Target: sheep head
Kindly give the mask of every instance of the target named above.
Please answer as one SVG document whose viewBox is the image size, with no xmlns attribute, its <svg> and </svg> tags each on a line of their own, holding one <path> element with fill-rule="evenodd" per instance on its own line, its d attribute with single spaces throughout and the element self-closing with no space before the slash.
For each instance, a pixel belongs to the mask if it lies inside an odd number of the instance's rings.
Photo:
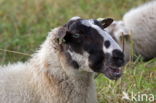
<svg viewBox="0 0 156 103">
<path fill-rule="evenodd" d="M 117 79 L 121 76 L 122 72 L 120 68 L 124 63 L 124 56 L 120 47 L 119 46 L 105 30 L 102 30 L 105 28 L 110 25 L 113 20 L 114 19 L 106 19 L 98 21 L 99 20 L 91 19 L 83 19 L 79 17 L 73 17 L 64 25 L 55 29 L 52 31 L 52 35 L 55 35 L 53 40 L 56 42 L 52 43 L 56 45 L 54 47 L 58 50 L 61 55 L 65 57 L 65 60 L 68 65 L 68 67 L 72 67 L 75 70 L 81 72 L 79 71 L 93 72 L 104 73 L 108 78 L 113 79 Z"/>
<path fill-rule="evenodd" d="M 130 32 L 126 27 L 123 21 L 114 21 L 109 27 L 105 29 L 113 38 L 115 40 L 118 42 L 119 42 L 123 39 L 124 39 L 128 40 L 130 35 Z"/>
</svg>

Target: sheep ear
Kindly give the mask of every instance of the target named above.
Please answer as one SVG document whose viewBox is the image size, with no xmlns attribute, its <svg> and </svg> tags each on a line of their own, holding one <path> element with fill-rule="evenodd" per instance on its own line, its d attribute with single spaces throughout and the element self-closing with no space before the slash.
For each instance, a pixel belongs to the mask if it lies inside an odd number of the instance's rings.
<svg viewBox="0 0 156 103">
<path fill-rule="evenodd" d="M 66 34 L 66 28 L 62 27 L 57 27 L 58 28 L 54 28 L 53 31 L 52 29 L 50 33 L 49 31 L 49 35 L 52 41 L 52 44 L 55 49 L 59 49 L 61 47 L 59 45 L 63 43 L 64 42 L 64 38 Z"/>
<path fill-rule="evenodd" d="M 61 43 L 65 42 L 64 38 L 66 34 L 67 30 L 65 27 L 60 27 L 57 33 L 57 40 L 59 44 L 63 44 Z"/>
<path fill-rule="evenodd" d="M 112 24 L 113 20 L 112 18 L 104 18 L 106 19 L 102 18 L 99 18 L 98 21 L 102 23 L 103 28 L 105 28 Z"/>
</svg>

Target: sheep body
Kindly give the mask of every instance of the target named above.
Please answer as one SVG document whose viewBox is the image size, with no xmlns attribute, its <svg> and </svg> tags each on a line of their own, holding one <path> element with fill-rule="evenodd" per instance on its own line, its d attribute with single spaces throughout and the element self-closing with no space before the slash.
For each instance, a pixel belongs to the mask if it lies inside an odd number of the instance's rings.
<svg viewBox="0 0 156 103">
<path fill-rule="evenodd" d="M 123 16 L 123 20 L 119 21 L 114 21 L 112 25 L 110 27 L 106 28 L 106 32 L 107 30 L 112 36 L 120 45 L 122 47 L 123 47 L 122 38 L 126 39 L 125 40 L 125 57 L 126 61 L 129 61 L 133 50 L 136 55 L 140 55 L 146 60 L 148 60 L 152 58 L 156 57 L 156 18 L 156 1 L 152 1 L 152 2 L 147 3 L 136 8 L 134 8 L 132 9 Z"/>
<path fill-rule="evenodd" d="M 124 55 L 119 45 L 112 38 L 108 33 L 103 30 L 102 23 L 104 23 L 104 28 L 108 27 L 112 22 L 113 20 L 110 18 L 103 19 L 102 21 L 98 21 L 94 19 L 82 19 L 79 17 L 73 17 L 65 24 L 52 30 L 49 34 L 45 42 L 41 46 L 39 50 L 25 63 L 18 63 L 6 66 L 0 67 L 0 102 L 7 103 L 97 103 L 96 88 L 94 78 L 94 73 L 102 73 L 108 78 L 112 80 L 116 80 L 121 77 L 122 73 L 121 66 L 125 65 L 124 64 Z M 109 47 L 104 44 L 106 41 L 111 44 Z"/>
<path fill-rule="evenodd" d="M 52 37 L 53 39 L 52 35 L 49 35 L 46 41 L 42 45 L 40 50 L 32 56 L 32 59 L 25 63 L 18 63 L 0 67 L 0 98 L 0 102 L 7 103 L 96 103 L 97 101 L 95 84 L 93 78 L 93 73 L 86 72 L 82 72 L 74 71 L 72 67 L 70 70 L 68 66 L 68 72 L 64 72 L 66 71 L 62 69 L 62 66 L 66 66 L 63 57 L 59 59 L 57 55 L 61 55 L 56 52 L 53 48 Z"/>
<path fill-rule="evenodd" d="M 125 25 L 128 30 L 129 28 L 129 32 L 132 33 L 131 36 L 131 37 L 134 42 L 135 50 L 137 54 L 141 54 L 144 58 L 149 59 L 155 57 L 156 57 L 156 25 L 156 2 L 154 1 L 141 6 L 135 9 L 133 9 L 124 15 L 123 20 Z"/>
</svg>

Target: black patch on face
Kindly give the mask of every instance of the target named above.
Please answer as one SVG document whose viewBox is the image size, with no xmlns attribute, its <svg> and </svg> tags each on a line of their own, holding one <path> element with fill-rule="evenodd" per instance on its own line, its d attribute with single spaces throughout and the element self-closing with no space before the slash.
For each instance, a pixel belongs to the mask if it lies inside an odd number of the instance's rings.
<svg viewBox="0 0 156 103">
<path fill-rule="evenodd" d="M 97 20 L 94 20 L 94 24 L 98 26 L 102 29 L 103 29 L 103 27 L 101 23 Z"/>
<path fill-rule="evenodd" d="M 103 38 L 95 29 L 84 25 L 79 21 L 74 22 L 72 21 L 73 22 L 69 27 L 68 25 L 69 29 L 67 32 L 66 36 L 63 38 L 65 39 L 65 43 L 70 45 L 72 50 L 77 53 L 81 54 L 84 52 L 82 51 L 86 51 L 90 53 L 90 52 L 94 52 L 95 50 L 99 48 L 102 49 L 103 43 L 102 45 L 103 41 Z M 74 35 L 76 34 L 79 34 L 79 37 L 77 38 L 76 39 Z"/>
<path fill-rule="evenodd" d="M 63 50 L 63 54 L 64 52 L 66 59 L 67 57 L 67 63 L 77 70 L 79 68 L 81 64 L 77 64 L 79 63 L 77 61 L 72 59 L 72 57 L 68 51 L 74 52 L 79 54 L 82 55 L 83 55 L 84 52 L 87 52 L 89 55 L 88 59 L 89 63 L 89 67 L 94 71 L 96 72 L 103 73 L 109 78 L 112 79 L 116 79 L 120 77 L 121 75 L 121 73 L 118 67 L 122 66 L 124 61 L 123 59 L 124 57 L 123 53 L 119 50 L 114 50 L 112 54 L 112 55 L 108 53 L 104 54 L 103 47 L 105 45 L 107 49 L 110 45 L 110 42 L 108 41 L 107 40 L 104 44 L 104 39 L 99 33 L 97 30 L 91 27 L 85 25 L 80 22 L 83 19 L 73 20 L 68 23 L 64 25 L 65 30 L 66 30 L 64 38 L 62 38 L 66 41 L 62 43 L 64 44 L 61 44 L 64 49 Z M 95 20 L 94 23 L 97 26 L 102 28 L 100 23 L 99 22 Z M 78 36 L 75 36 L 75 34 L 77 35 L 78 33 Z"/>
<path fill-rule="evenodd" d="M 114 65 L 118 67 L 122 66 L 124 63 L 124 55 L 121 51 L 116 49 L 117 50 L 113 50 L 112 55 L 112 59 L 113 65 Z"/>
<path fill-rule="evenodd" d="M 83 55 L 84 52 L 87 52 L 89 55 L 89 64 L 90 68 L 94 70 L 95 71 L 97 71 L 103 67 L 104 63 L 104 59 L 103 44 L 104 41 L 102 36 L 99 34 L 97 30 L 91 27 L 89 27 L 83 24 L 81 24 L 81 20 L 78 20 L 69 22 L 71 24 L 66 24 L 67 27 L 68 25 L 68 31 L 66 32 L 66 36 L 64 37 L 65 41 L 65 45 L 66 43 L 69 47 L 68 49 L 73 52 Z M 74 63 L 73 61 L 74 67 L 78 67 L 77 64 L 79 63 Z M 78 38 L 75 38 L 75 34 L 79 34 Z"/>
<path fill-rule="evenodd" d="M 71 35 L 74 35 L 68 32 L 68 36 L 67 34 L 64 39 L 65 39 L 65 43 L 69 45 L 71 47 L 69 49 L 74 52 L 81 54 L 83 53 L 83 51 L 81 41 L 82 41 L 83 43 L 82 38 L 83 37 L 75 38 Z"/>
<path fill-rule="evenodd" d="M 89 56 L 89 60 L 90 64 L 89 63 L 90 68 L 91 68 L 96 72 L 101 72 L 99 71 L 103 68 L 104 62 L 104 55 L 103 51 L 98 51 L 100 52 L 96 52 L 96 54 L 92 54 Z"/>
<path fill-rule="evenodd" d="M 110 41 L 106 40 L 104 43 L 105 47 L 108 48 L 110 47 Z"/>
</svg>

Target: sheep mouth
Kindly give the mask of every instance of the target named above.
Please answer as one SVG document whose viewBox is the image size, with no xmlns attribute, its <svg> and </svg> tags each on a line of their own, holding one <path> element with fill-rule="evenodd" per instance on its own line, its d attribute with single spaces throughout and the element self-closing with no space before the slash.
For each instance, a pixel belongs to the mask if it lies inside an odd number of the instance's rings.
<svg viewBox="0 0 156 103">
<path fill-rule="evenodd" d="M 108 66 L 108 68 L 107 66 L 103 72 L 106 77 L 112 80 L 116 80 L 120 78 L 122 76 L 122 72 L 121 67 L 114 67 Z"/>
</svg>

